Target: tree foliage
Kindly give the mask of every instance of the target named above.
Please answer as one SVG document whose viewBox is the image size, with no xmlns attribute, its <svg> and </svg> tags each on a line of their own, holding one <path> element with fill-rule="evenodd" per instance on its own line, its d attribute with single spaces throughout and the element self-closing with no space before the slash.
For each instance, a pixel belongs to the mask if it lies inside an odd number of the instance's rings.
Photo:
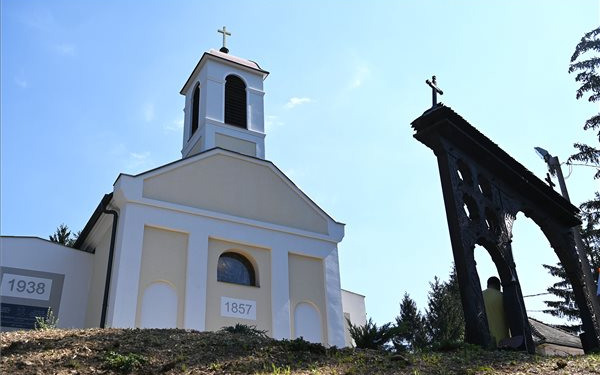
<svg viewBox="0 0 600 375">
<path fill-rule="evenodd" d="M 600 53 L 600 27 L 585 34 L 577 45 L 571 59 L 571 63 L 569 67 L 569 73 L 576 73 L 575 79 L 580 85 L 576 92 L 576 98 L 580 99 L 586 95 L 589 102 L 596 102 L 600 101 L 600 76 L 598 72 L 600 65 L 600 57 L 596 54 Z M 575 161 L 584 163 L 588 165 L 595 166 L 598 170 L 593 178 L 597 179 L 600 178 L 600 150 L 597 145 L 589 145 L 582 143 L 575 143 L 574 146 L 578 151 L 568 159 L 569 163 Z M 590 130 L 597 131 L 597 136 L 600 143 L 600 112 L 587 120 L 584 126 L 584 130 Z M 594 56 L 589 56 L 591 52 Z"/>
<path fill-rule="evenodd" d="M 554 265 L 542 265 L 549 271 L 551 275 L 557 277 L 559 280 L 546 290 L 559 299 L 548 301 L 544 301 L 547 307 L 544 312 L 557 317 L 565 318 L 574 324 L 566 324 L 561 327 L 572 332 L 579 332 L 581 328 L 580 315 L 579 309 L 575 301 L 575 297 L 572 287 L 565 270 L 561 263 Z M 596 207 L 600 201 L 600 194 L 596 193 L 595 200 L 586 202 L 580 206 L 584 225 L 582 226 L 581 235 L 585 251 L 592 270 L 592 275 L 594 280 L 598 280 L 599 275 L 598 270 L 600 266 L 600 210 Z M 593 207 L 588 212 L 585 207 Z"/>
<path fill-rule="evenodd" d="M 447 282 L 443 282 L 436 276 L 430 284 L 430 289 L 428 297 L 428 306 L 423 315 L 419 312 L 415 303 L 406 292 L 400 304 L 400 313 L 395 320 L 395 334 L 392 340 L 395 350 L 400 351 L 415 351 L 428 348 L 439 349 L 451 347 L 464 342 L 465 323 L 456 271 L 453 265 Z"/>
<path fill-rule="evenodd" d="M 458 291 L 458 284 L 456 280 L 452 281 L 452 277 L 455 273 L 454 270 L 451 274 L 451 279 L 447 283 L 441 282 L 439 278 L 435 277 L 433 282 L 430 284 L 431 290 L 429 293 L 428 306 L 426 314 L 426 327 L 431 344 L 439 344 L 457 342 L 464 340 L 464 329 L 465 325 L 463 312 Z"/>
<path fill-rule="evenodd" d="M 587 95 L 589 102 L 600 102 L 600 76 L 598 72 L 600 65 L 600 57 L 596 54 L 600 53 L 600 27 L 585 34 L 577 45 L 571 59 L 569 73 L 576 73 L 575 79 L 580 85 L 576 92 L 576 98 L 580 99 Z M 546 290 L 559 299 L 555 301 L 544 301 L 548 308 L 543 311 L 554 316 L 563 317 L 575 324 L 562 326 L 574 332 L 580 331 L 579 310 L 575 302 L 573 290 L 562 264 L 559 263 L 553 266 L 543 265 L 549 272 L 560 280 Z M 585 252 L 592 268 L 594 280 L 598 280 L 598 269 L 600 265 L 600 193 L 595 191 L 595 196 L 580 205 L 582 223 L 581 234 Z M 569 158 L 568 163 L 576 161 L 597 168 L 594 179 L 600 179 L 600 145 L 589 145 L 582 143 L 575 143 L 576 153 Z M 597 136 L 600 144 L 600 112 L 587 120 L 583 127 L 584 130 L 598 131 Z M 589 56 L 591 52 L 595 56 Z"/>
<path fill-rule="evenodd" d="M 66 246 L 71 247 L 74 245 L 81 232 L 73 233 L 68 227 L 65 223 L 59 225 L 56 230 L 55 233 L 49 236 L 49 240 L 53 242 L 59 243 Z"/>
<path fill-rule="evenodd" d="M 396 335 L 392 338 L 392 342 L 396 351 L 413 351 L 425 348 L 427 345 L 427 337 L 425 329 L 426 320 L 425 319 L 418 310 L 415 301 L 405 292 L 403 299 L 400 304 L 400 315 L 395 318 L 396 326 Z"/>
</svg>

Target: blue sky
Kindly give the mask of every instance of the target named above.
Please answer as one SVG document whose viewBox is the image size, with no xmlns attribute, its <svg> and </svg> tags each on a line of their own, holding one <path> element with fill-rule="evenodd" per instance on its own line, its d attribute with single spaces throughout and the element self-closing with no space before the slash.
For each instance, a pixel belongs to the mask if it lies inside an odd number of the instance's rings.
<svg viewBox="0 0 600 375">
<path fill-rule="evenodd" d="M 566 71 L 573 49 L 583 34 L 599 25 L 598 1 L 283 1 L 29 1 L 1 0 L 1 234 L 6 235 L 31 235 L 47 238 L 61 222 L 79 231 L 120 172 L 138 173 L 181 158 L 184 100 L 179 91 L 204 51 L 221 46 L 221 35 L 215 31 L 224 25 L 234 34 L 227 41 L 231 54 L 254 60 L 271 73 L 265 83 L 266 155 L 334 219 L 346 223 L 346 237 L 339 247 L 342 287 L 366 295 L 367 313 L 379 323 L 390 321 L 398 314 L 399 301 L 406 290 L 424 310 L 430 281 L 436 276 L 447 279 L 452 257 L 436 161 L 432 152 L 413 138 L 410 123 L 430 106 L 430 91 L 424 81 L 435 74 L 444 93 L 440 99 L 542 179 L 547 169 L 532 148 L 539 145 L 566 162 L 575 141 L 595 143 L 593 133 L 581 130 L 585 119 L 597 112 L 599 107 L 575 98 L 576 82 Z M 540 265 L 558 261 L 540 230 L 521 214 L 514 227 L 513 250 L 524 294 L 542 293 L 553 280 Z M 593 169 L 577 166 L 565 171 L 571 199 L 577 204 L 591 197 L 599 184 L 592 179 Z M 482 280 L 493 272 L 488 255 L 478 249 L 476 255 Z M 530 315 L 553 323 L 552 318 L 533 311 L 543 309 L 542 298 L 525 299 Z"/>
</svg>

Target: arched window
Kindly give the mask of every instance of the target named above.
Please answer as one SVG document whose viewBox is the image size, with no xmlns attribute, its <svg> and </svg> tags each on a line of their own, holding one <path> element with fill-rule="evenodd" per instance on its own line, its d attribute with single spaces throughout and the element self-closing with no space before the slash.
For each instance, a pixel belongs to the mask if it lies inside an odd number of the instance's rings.
<svg viewBox="0 0 600 375">
<path fill-rule="evenodd" d="M 253 267 L 249 260 L 240 254 L 231 252 L 225 252 L 219 257 L 217 273 L 217 280 L 219 281 L 252 286 L 256 286 L 255 272 Z"/>
<path fill-rule="evenodd" d="M 191 129 L 190 138 L 191 138 L 198 128 L 199 114 L 199 106 L 200 92 L 199 85 L 197 85 L 194 91 L 192 99 L 192 110 Z"/>
<path fill-rule="evenodd" d="M 226 76 L 225 91 L 225 123 L 227 124 L 245 128 L 247 127 L 247 116 L 246 109 L 247 105 L 246 94 L 246 85 L 239 77 L 232 75 Z"/>
</svg>

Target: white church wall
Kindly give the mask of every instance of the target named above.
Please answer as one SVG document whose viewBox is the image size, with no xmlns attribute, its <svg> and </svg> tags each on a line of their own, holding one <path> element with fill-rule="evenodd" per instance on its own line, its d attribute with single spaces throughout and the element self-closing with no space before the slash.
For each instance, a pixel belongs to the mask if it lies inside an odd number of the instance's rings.
<svg viewBox="0 0 600 375">
<path fill-rule="evenodd" d="M 290 303 L 290 289 L 288 283 L 288 251 L 322 260 L 321 273 L 326 285 L 322 290 L 326 307 L 322 310 L 323 329 L 331 333 L 323 336 L 331 336 L 326 344 L 344 346 L 341 299 L 339 292 L 339 278 L 332 274 L 339 273 L 336 244 L 343 235 L 343 224 L 329 225 L 337 231 L 336 237 L 275 224 L 148 198 L 142 196 L 142 178 L 150 174 L 137 177 L 121 175 L 115 185 L 115 204 L 122 208 L 119 228 L 128 226 L 125 234 L 119 229 L 115 262 L 115 271 L 119 286 L 112 289 L 109 305 L 109 325 L 113 327 L 134 327 L 137 300 L 129 296 L 138 294 L 139 272 L 134 271 L 141 266 L 141 245 L 144 226 L 150 226 L 189 234 L 186 297 L 184 327 L 198 330 L 213 329 L 208 323 L 207 311 L 197 306 L 207 306 L 210 289 L 206 273 L 209 268 L 207 263 L 209 238 L 221 239 L 231 243 L 264 249 L 270 249 L 272 278 L 279 281 L 271 284 L 270 304 L 271 308 L 271 322 L 270 333 L 277 338 L 291 338 L 293 309 Z M 189 176 L 182 176 L 181 180 L 173 182 L 172 191 L 180 191 L 181 185 L 189 184 Z M 336 321 L 337 311 L 340 315 Z"/>
<path fill-rule="evenodd" d="M 187 267 L 188 237 L 187 233 L 178 232 L 146 226 L 144 230 L 140 277 L 138 287 L 136 322 L 136 327 L 148 326 L 155 318 L 143 321 L 144 316 L 155 316 L 150 310 L 164 311 L 165 313 L 175 309 L 175 324 L 170 327 L 183 328 L 184 324 L 186 278 Z M 149 299 L 148 292 L 167 294 L 165 285 L 169 285 L 174 293 L 175 306 L 168 306 L 169 302 L 158 299 Z"/>
<path fill-rule="evenodd" d="M 67 247 L 38 238 L 28 237 L 0 237 L 0 264 L 2 272 L 1 288 L 2 314 L 3 329 L 10 329 L 25 328 L 33 323 L 34 316 L 44 316 L 48 307 L 52 307 L 60 328 L 83 327 L 85 322 L 85 307 L 87 302 L 91 271 L 94 259 L 92 254 Z M 34 314 L 28 319 L 22 319 L 29 313 Z M 18 316 L 15 310 L 20 310 Z"/>
</svg>

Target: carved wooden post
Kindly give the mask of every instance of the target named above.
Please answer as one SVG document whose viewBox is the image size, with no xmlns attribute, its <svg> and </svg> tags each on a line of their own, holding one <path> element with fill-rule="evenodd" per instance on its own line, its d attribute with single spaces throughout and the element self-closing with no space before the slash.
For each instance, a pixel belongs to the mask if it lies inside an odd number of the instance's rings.
<svg viewBox="0 0 600 375">
<path fill-rule="evenodd" d="M 593 303 L 585 284 L 572 236 L 571 228 L 580 224 L 576 208 L 449 108 L 441 104 L 435 105 L 412 123 L 415 133 L 414 137 L 433 150 L 437 158 L 453 252 L 466 323 L 466 342 L 487 347 L 491 341 L 473 251 L 476 244 L 484 246 L 490 254 L 499 271 L 504 289 L 505 311 L 513 336 L 522 335 L 524 339 L 522 349 L 534 354 L 535 350 L 511 248 L 512 224 L 518 212 L 523 212 L 535 222 L 544 232 L 565 268 L 572 284 L 585 332 L 581 339 L 585 352 L 600 350 L 600 326 L 598 322 L 600 315 Z"/>
</svg>

